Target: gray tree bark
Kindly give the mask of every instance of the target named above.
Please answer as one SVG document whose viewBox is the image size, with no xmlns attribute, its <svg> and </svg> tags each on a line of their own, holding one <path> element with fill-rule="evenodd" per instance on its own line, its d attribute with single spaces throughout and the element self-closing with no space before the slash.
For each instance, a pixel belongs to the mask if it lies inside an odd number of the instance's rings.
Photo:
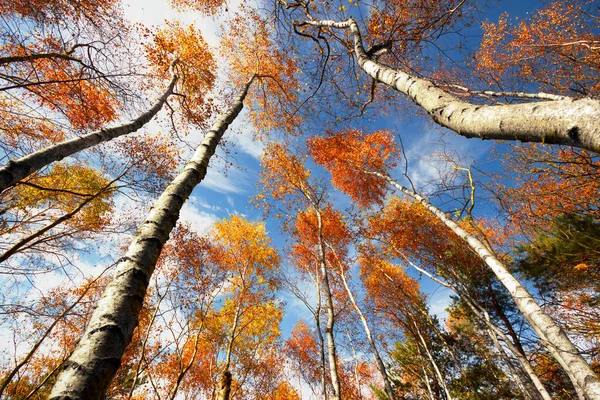
<svg viewBox="0 0 600 400">
<path fill-rule="evenodd" d="M 162 108 L 168 99 L 173 93 L 178 77 L 174 73 L 167 89 L 152 107 L 135 119 L 127 123 L 112 128 L 102 129 L 50 146 L 15 160 L 11 160 L 0 169 L 0 193 L 19 182 L 31 174 L 52 163 L 60 160 L 71 155 L 96 145 L 137 131 L 150 121 Z"/>
<path fill-rule="evenodd" d="M 365 171 L 386 180 L 389 184 L 410 197 L 418 201 L 458 236 L 467 243 L 470 248 L 490 267 L 498 279 L 507 289 L 520 311 L 553 356 L 561 365 L 572 381 L 577 390 L 577 385 L 589 400 L 600 400 L 600 381 L 595 373 L 570 340 L 562 329 L 544 312 L 524 286 L 514 277 L 497 257 L 478 238 L 464 230 L 426 199 L 401 185 L 386 175 L 376 172 Z"/>
<path fill-rule="evenodd" d="M 177 221 L 181 208 L 197 184 L 205 177 L 210 159 L 227 128 L 232 123 L 242 110 L 245 97 L 254 79 L 254 76 L 243 88 L 231 107 L 212 126 L 181 173 L 170 184 L 155 203 L 146 220 L 139 228 L 125 255 L 119 260 L 115 277 L 107 288 L 99 302 L 84 333 L 60 373 L 49 397 L 52 400 L 96 400 L 102 398 L 119 366 L 126 347 L 130 342 L 134 331 L 138 323 L 138 317 L 150 279 L 161 251 Z"/>
<path fill-rule="evenodd" d="M 501 105 L 479 105 L 467 102 L 443 90 L 427 80 L 385 66 L 371 59 L 365 51 L 358 25 L 353 18 L 341 22 L 327 20 L 321 21 L 307 20 L 304 24 L 320 27 L 326 27 L 350 30 L 353 34 L 354 48 L 359 67 L 372 78 L 410 97 L 413 102 L 427 111 L 435 122 L 467 138 L 492 139 L 567 145 L 600 153 L 600 100 L 590 98 L 572 99 Z"/>
</svg>

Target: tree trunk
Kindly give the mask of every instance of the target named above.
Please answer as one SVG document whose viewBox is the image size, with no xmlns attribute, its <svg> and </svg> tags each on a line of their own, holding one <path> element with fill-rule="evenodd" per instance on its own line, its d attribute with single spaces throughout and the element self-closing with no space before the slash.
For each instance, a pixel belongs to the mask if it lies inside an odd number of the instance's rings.
<svg viewBox="0 0 600 400">
<path fill-rule="evenodd" d="M 219 390 L 217 396 L 217 400 L 229 400 L 231 390 L 232 376 L 229 371 L 223 371 L 220 376 L 219 381 Z"/>
<path fill-rule="evenodd" d="M 368 323 L 365 317 L 357 303 L 345 277 L 344 271 L 341 265 L 339 265 L 340 269 L 340 275 L 341 279 L 350 301 L 353 307 L 357 313 L 360 319 L 377 364 L 378 369 L 384 382 L 384 388 L 389 400 L 394 400 L 394 393 L 387 373 L 387 369 L 381 357 L 371 333 Z"/>
<path fill-rule="evenodd" d="M 327 339 L 327 345 L 328 351 L 330 372 L 333 390 L 333 400 L 341 400 L 340 386 L 337 367 L 336 349 L 334 335 L 334 326 L 335 322 L 334 307 L 326 266 L 325 253 L 325 247 L 323 235 L 323 226 L 322 217 L 319 209 L 315 207 L 318 223 L 318 235 L 320 256 L 321 272 L 323 279 L 323 284 L 327 309 L 327 322 L 325 331 L 325 335 Z"/>
<path fill-rule="evenodd" d="M 592 98 L 570 99 L 490 106 L 474 104 L 464 101 L 436 86 L 430 81 L 385 66 L 371 59 L 365 51 L 358 26 L 354 18 L 342 22 L 332 21 L 308 21 L 304 24 L 320 27 L 328 27 L 351 30 L 354 41 L 354 49 L 360 68 L 375 80 L 384 84 L 410 97 L 413 102 L 427 111 L 435 122 L 454 131 L 460 135 L 469 138 L 492 139 L 567 145 L 600 153 L 600 101 Z"/>
<path fill-rule="evenodd" d="M 152 119 L 162 108 L 169 96 L 173 94 L 174 88 L 178 78 L 174 73 L 167 89 L 153 106 L 134 120 L 128 123 L 111 128 L 98 130 L 42 149 L 16 160 L 11 160 L 4 166 L 0 170 L 0 193 L 10 187 L 14 185 L 31 174 L 54 162 L 59 161 L 66 157 L 101 143 L 106 142 L 118 137 L 137 131 Z"/>
<path fill-rule="evenodd" d="M 489 329 L 486 329 L 488 335 L 492 341 L 499 355 L 504 361 L 508 367 L 510 374 L 516 383 L 516 385 L 527 400 L 537 399 L 539 397 L 534 397 L 533 392 L 527 388 L 521 377 L 519 372 L 508 355 L 502 347 L 496 335 Z"/>
<path fill-rule="evenodd" d="M 391 185 L 400 191 L 416 200 L 420 203 L 439 219 L 468 245 L 491 269 L 499 280 L 507 289 L 523 315 L 543 342 L 549 351 L 560 364 L 571 379 L 575 387 L 579 386 L 589 400 L 600 400 L 600 382 L 597 376 L 564 332 L 541 308 L 535 301 L 529 292 L 510 273 L 507 269 L 487 247 L 487 246 L 473 235 L 468 233 L 427 200 L 418 194 L 402 186 L 386 175 L 376 172 L 368 172 L 384 179 Z"/>
<path fill-rule="evenodd" d="M 437 376 L 439 383 L 443 390 L 447 399 L 449 400 L 453 400 L 446 384 L 443 376 L 436 362 L 428 348 L 427 343 L 421 333 L 416 322 L 413 320 L 413 324 L 416 331 L 417 335 L 434 370 L 436 376 Z"/>
<path fill-rule="evenodd" d="M 536 389 L 544 400 L 552 400 L 546 389 L 535 372 L 530 362 L 526 357 L 522 346 L 517 347 L 508 337 L 507 335 L 492 322 L 488 312 L 477 302 L 469 295 L 451 284 L 436 277 L 432 274 L 408 260 L 404 254 L 400 253 L 403 258 L 415 269 L 441 285 L 451 290 L 459 296 L 469 307 L 478 318 L 483 321 L 490 331 L 504 342 L 517 359 L 522 367 L 530 378 Z"/>
<path fill-rule="evenodd" d="M 49 398 L 53 400 L 64 399 L 96 400 L 102 398 L 119 366 L 126 347 L 130 342 L 134 331 L 138 323 L 138 317 L 149 282 L 161 250 L 178 219 L 180 210 L 194 188 L 205 177 L 209 161 L 226 130 L 242 110 L 245 97 L 254 78 L 254 76 L 244 87 L 232 106 L 214 124 L 196 150 L 192 158 L 154 204 L 146 220 L 139 229 L 125 255 L 119 261 L 115 278 L 105 291 L 86 329 L 57 379 Z"/>
</svg>

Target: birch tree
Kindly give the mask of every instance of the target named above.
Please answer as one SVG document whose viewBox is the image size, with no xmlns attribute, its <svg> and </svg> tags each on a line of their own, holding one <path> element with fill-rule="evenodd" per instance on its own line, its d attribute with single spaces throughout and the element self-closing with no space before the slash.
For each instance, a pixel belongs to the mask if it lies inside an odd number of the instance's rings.
<svg viewBox="0 0 600 400">
<path fill-rule="evenodd" d="M 332 137 L 333 146 L 323 146 L 316 160 L 330 169 L 338 181 L 342 182 L 351 178 L 353 174 L 365 174 L 378 178 L 371 184 L 380 185 L 389 185 L 403 194 L 413 199 L 420 204 L 463 241 L 491 270 L 508 291 L 523 315 L 554 357 L 561 365 L 572 381 L 576 389 L 580 389 L 589 398 L 598 398 L 600 394 L 600 381 L 588 363 L 557 323 L 543 311 L 526 288 L 513 276 L 489 246 L 474 234 L 467 231 L 418 193 L 403 186 L 389 176 L 387 166 L 394 162 L 394 155 L 399 153 L 393 149 L 379 160 L 372 160 L 365 157 L 365 153 L 357 152 L 361 146 L 367 149 L 379 146 L 358 140 L 359 136 L 355 131 L 347 135 L 342 133 Z M 350 194 L 356 196 L 358 192 L 368 186 L 355 185 Z M 315 142 L 319 140 L 327 141 L 329 139 L 314 139 L 313 150 L 317 149 Z M 336 149 L 335 155 L 327 152 Z M 347 170 L 353 171 L 349 174 L 343 175 Z M 391 143 L 389 136 L 385 143 Z M 346 143 L 343 138 L 350 140 Z"/>
</svg>

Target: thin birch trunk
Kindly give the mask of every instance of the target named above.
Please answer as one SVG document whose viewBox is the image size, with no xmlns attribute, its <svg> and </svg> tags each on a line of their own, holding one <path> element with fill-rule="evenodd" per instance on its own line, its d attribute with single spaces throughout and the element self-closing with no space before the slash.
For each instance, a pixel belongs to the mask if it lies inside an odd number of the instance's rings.
<svg viewBox="0 0 600 400">
<path fill-rule="evenodd" d="M 510 373 L 515 381 L 517 386 L 526 399 L 530 400 L 535 398 L 532 393 L 531 390 L 528 390 L 512 360 L 510 358 L 504 349 L 501 345 L 495 333 L 490 329 L 486 329 L 486 331 L 498 353 L 500 357 L 504 360 L 510 371 Z"/>
<path fill-rule="evenodd" d="M 524 286 L 520 284 L 494 254 L 478 238 L 464 230 L 426 199 L 396 182 L 388 176 L 378 172 L 367 172 L 386 180 L 392 186 L 420 203 L 432 213 L 467 244 L 490 268 L 499 280 L 507 289 L 523 315 L 554 357 L 561 365 L 572 381 L 576 389 L 581 388 L 589 400 L 600 400 L 600 382 L 597 376 L 561 328 L 544 312 Z"/>
<path fill-rule="evenodd" d="M 0 386 L 0 399 L 4 391 L 8 385 L 21 368 L 28 363 L 35 353 L 57 324 L 63 320 L 71 311 L 74 307 L 78 305 L 92 287 L 93 284 L 99 280 L 110 267 L 103 271 L 100 275 L 93 280 L 88 285 L 76 300 L 58 316 L 56 318 L 52 323 L 45 331 L 27 354 L 6 377 Z"/>
<path fill-rule="evenodd" d="M 424 375 L 424 379 L 426 386 L 427 391 L 431 400 L 435 400 L 435 396 L 434 395 L 429 381 L 429 377 L 423 364 L 422 368 Z"/>
<path fill-rule="evenodd" d="M 374 340 L 366 318 L 357 303 L 345 277 L 346 276 L 338 258 L 339 272 L 341 279 L 350 301 L 353 307 L 357 313 L 362 323 L 363 327 L 377 364 L 378 369 L 384 382 L 385 391 L 390 400 L 394 400 L 394 394 L 391 383 L 388 376 L 387 369 L 381 357 Z M 334 249 L 330 245 L 329 247 L 337 259 L 337 255 Z"/>
<path fill-rule="evenodd" d="M 138 323 L 138 318 L 149 281 L 160 253 L 178 219 L 180 210 L 194 188 L 206 175 L 209 161 L 227 128 L 239 114 L 243 107 L 243 103 L 249 88 L 253 81 L 254 77 L 244 85 L 234 104 L 214 124 L 196 150 L 192 158 L 154 204 L 146 220 L 141 226 L 125 254 L 118 263 L 118 271 L 113 281 L 106 289 L 83 335 L 59 375 L 50 395 L 50 399 L 84 399 L 94 400 L 102 398 L 119 366 L 126 347 L 130 342 L 134 331 Z"/>
<path fill-rule="evenodd" d="M 324 339 L 322 333 L 320 319 L 322 298 L 321 300 L 321 287 L 320 283 L 318 267 L 315 276 L 317 295 L 317 304 L 316 309 L 314 314 L 317 334 L 319 340 L 320 352 L 320 361 L 321 365 L 320 372 L 321 383 L 324 399 L 328 399 L 325 370 L 326 370 L 325 359 L 325 352 Z"/>
<path fill-rule="evenodd" d="M 241 298 L 237 305 L 232 326 L 230 333 L 230 338 L 227 349 L 226 354 L 225 365 L 219 379 L 219 390 L 217 396 L 218 400 L 229 400 L 231 391 L 232 375 L 230 371 L 231 357 L 236 334 L 240 316 L 242 302 Z"/>
<path fill-rule="evenodd" d="M 106 142 L 118 137 L 132 133 L 137 131 L 150 121 L 163 107 L 167 100 L 173 93 L 178 77 L 174 73 L 167 89 L 152 107 L 135 119 L 127 123 L 112 128 L 102 129 L 50 146 L 15 160 L 11 160 L 0 169 L 0 193 L 19 182 L 31 174 L 53 163 L 78 152 L 94 146 L 100 143 Z"/>
<path fill-rule="evenodd" d="M 318 234 L 321 272 L 323 279 L 323 284 L 327 309 L 327 323 L 325 331 L 325 335 L 327 339 L 327 344 L 329 360 L 329 366 L 333 390 L 333 400 L 341 400 L 340 384 L 338 375 L 337 366 L 336 349 L 334 335 L 334 326 L 335 322 L 334 307 L 327 271 L 326 264 L 325 247 L 323 233 L 323 223 L 320 211 L 317 207 L 314 207 L 317 216 L 318 226 Z"/>
<path fill-rule="evenodd" d="M 371 59 L 365 51 L 358 25 L 353 18 L 343 21 L 305 21 L 304 24 L 319 27 L 327 27 L 350 30 L 353 35 L 354 49 L 359 67 L 372 78 L 410 97 L 413 102 L 427 111 L 435 122 L 454 131 L 460 135 L 469 138 L 491 139 L 566 145 L 581 148 L 600 153 L 600 100 L 590 98 L 572 99 L 501 105 L 480 105 L 467 102 L 443 90 L 427 80 L 390 68 Z"/>
</svg>

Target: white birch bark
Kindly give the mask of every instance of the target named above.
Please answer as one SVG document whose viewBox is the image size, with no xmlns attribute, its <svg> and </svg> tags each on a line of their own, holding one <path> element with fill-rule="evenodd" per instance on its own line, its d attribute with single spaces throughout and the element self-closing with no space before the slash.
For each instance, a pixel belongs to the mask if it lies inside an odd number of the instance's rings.
<svg viewBox="0 0 600 400">
<path fill-rule="evenodd" d="M 438 278 L 429 272 L 410 261 L 404 254 L 400 253 L 407 263 L 416 270 L 437 283 L 451 290 L 459 296 L 469 307 L 480 320 L 484 322 L 490 332 L 499 337 L 507 346 L 514 355 L 533 383 L 540 395 L 545 400 L 552 400 L 546 389 L 535 372 L 530 362 L 505 333 L 492 322 L 488 312 L 477 302 L 470 296 L 462 290 L 447 282 Z"/>
<path fill-rule="evenodd" d="M 135 119 L 127 123 L 112 128 L 102 129 L 50 146 L 15 160 L 11 160 L 0 169 L 0 193 L 19 182 L 31 174 L 54 162 L 59 161 L 66 157 L 96 145 L 137 131 L 150 121 L 162 108 L 168 99 L 173 93 L 178 77 L 174 73 L 167 89 L 152 107 Z"/>
<path fill-rule="evenodd" d="M 468 233 L 427 200 L 418 194 L 404 187 L 386 175 L 376 172 L 364 171 L 384 179 L 391 185 L 406 195 L 418 201 L 458 236 L 467 243 L 470 248 L 482 259 L 508 291 L 523 315 L 554 357 L 561 365 L 573 382 L 575 387 L 579 386 L 589 400 L 600 400 L 600 381 L 595 373 L 570 340 L 562 329 L 544 312 L 524 286 L 515 278 L 486 245 L 473 235 Z"/>
<path fill-rule="evenodd" d="M 327 343 L 329 367 L 333 390 L 333 400 L 341 400 L 341 391 L 337 367 L 336 347 L 335 342 L 334 333 L 335 317 L 333 300 L 330 287 L 326 263 L 326 257 L 324 240 L 323 235 L 323 223 L 321 214 L 319 209 L 315 206 L 314 208 L 317 216 L 318 226 L 319 253 L 320 258 L 321 274 L 323 278 L 323 285 L 325 296 L 327 315 L 327 322 L 325 331 L 325 335 L 327 339 Z"/>
<path fill-rule="evenodd" d="M 320 27 L 348 29 L 353 33 L 354 49 L 359 67 L 372 78 L 410 97 L 413 102 L 427 111 L 435 122 L 454 131 L 460 135 L 469 138 L 491 139 L 566 145 L 581 148 L 600 153 L 600 100 L 591 98 L 572 99 L 501 105 L 479 105 L 467 102 L 443 90 L 427 80 L 385 66 L 371 59 L 365 51 L 358 25 L 353 18 L 341 22 L 328 20 L 321 21 L 307 20 L 304 24 Z"/>
<path fill-rule="evenodd" d="M 125 255 L 118 261 L 117 272 L 114 279 L 105 291 L 85 331 L 59 375 L 49 397 L 51 400 L 66 399 L 96 400 L 102 398 L 119 366 L 126 347 L 130 342 L 134 331 L 138 323 L 138 317 L 150 279 L 161 251 L 177 221 L 181 208 L 195 187 L 205 177 L 209 161 L 226 130 L 242 110 L 245 98 L 254 76 L 244 87 L 230 109 L 223 113 L 210 129 L 183 170 L 165 190 L 155 203 L 146 220 L 139 228 Z"/>
</svg>

